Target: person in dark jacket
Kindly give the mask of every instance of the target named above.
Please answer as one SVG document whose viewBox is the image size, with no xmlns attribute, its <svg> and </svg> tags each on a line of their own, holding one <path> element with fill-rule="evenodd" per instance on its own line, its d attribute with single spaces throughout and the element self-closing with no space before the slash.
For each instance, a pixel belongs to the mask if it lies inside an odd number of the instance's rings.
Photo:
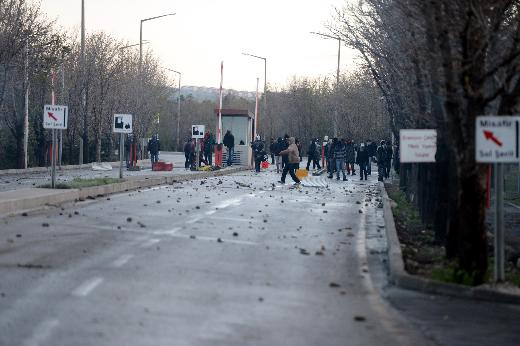
<svg viewBox="0 0 520 346">
<path fill-rule="evenodd" d="M 271 164 L 275 165 L 275 153 L 276 141 L 275 143 L 274 138 L 271 138 L 269 149 L 271 158 Z"/>
<path fill-rule="evenodd" d="M 195 151 L 195 147 L 193 139 L 189 138 L 185 141 L 184 147 L 185 159 L 185 169 L 189 169 L 194 165 Z"/>
<path fill-rule="evenodd" d="M 347 148 L 344 140 L 337 140 L 335 137 L 333 141 L 336 140 L 336 144 L 334 146 L 334 158 L 336 165 L 336 179 L 340 181 L 340 170 L 341 172 L 343 177 L 343 181 L 347 181 L 346 175 L 345 172 L 345 162 L 347 155 Z"/>
<path fill-rule="evenodd" d="M 363 179 L 367 180 L 368 171 L 369 157 L 367 148 L 366 148 L 364 143 L 361 143 L 357 156 L 356 163 L 359 165 L 360 169 L 360 180 L 364 180 Z"/>
<path fill-rule="evenodd" d="M 393 156 L 393 152 L 392 145 L 388 140 L 385 150 L 386 151 L 385 156 L 385 178 L 389 179 L 388 178 L 390 177 L 391 165 Z"/>
<path fill-rule="evenodd" d="M 326 149 L 327 169 L 328 173 L 328 178 L 331 179 L 333 178 L 333 173 L 334 173 L 336 169 L 336 165 L 334 157 L 334 147 L 337 142 L 337 138 L 333 139 L 329 139 L 329 141 L 327 144 Z"/>
<path fill-rule="evenodd" d="M 204 159 L 207 165 L 211 166 L 212 164 L 213 149 L 215 144 L 215 141 L 212 134 L 208 131 L 207 131 L 204 137 L 203 143 L 204 153 Z"/>
<path fill-rule="evenodd" d="M 224 137 L 223 142 L 224 146 L 226 146 L 227 150 L 227 166 L 231 166 L 232 164 L 234 152 L 234 137 L 229 129 L 227 131 Z"/>
<path fill-rule="evenodd" d="M 157 135 L 153 135 L 151 139 L 148 142 L 148 151 L 150 152 L 150 156 L 152 167 L 154 163 L 158 162 L 158 158 L 160 149 L 160 144 Z"/>
<path fill-rule="evenodd" d="M 260 171 L 261 162 L 264 161 L 264 158 L 266 154 L 264 148 L 264 144 L 259 135 L 257 135 L 255 140 L 251 145 L 253 152 L 254 159 L 255 163 L 255 170 L 258 174 Z"/>
<path fill-rule="evenodd" d="M 376 154 L 376 152 L 377 146 L 375 142 L 372 142 L 369 138 L 366 142 L 366 148 L 369 159 L 368 167 L 367 172 L 368 170 L 368 175 L 371 175 L 371 171 L 373 159 Z"/>
<path fill-rule="evenodd" d="M 321 169 L 320 161 L 321 159 L 321 147 L 319 143 L 319 139 L 317 137 L 314 141 L 314 150 L 315 148 L 313 159 L 313 168 L 314 170 L 317 166 L 318 169 Z"/>
<path fill-rule="evenodd" d="M 279 136 L 275 145 L 274 151 L 276 167 L 276 172 L 279 173 L 280 173 L 280 167 L 282 163 L 282 161 L 280 153 L 283 149 L 282 150 L 283 144 L 283 139 L 280 137 Z"/>
<path fill-rule="evenodd" d="M 376 153 L 376 159 L 378 167 L 378 181 L 382 181 L 385 179 L 386 175 L 385 169 L 386 167 L 386 144 L 384 140 L 382 140 L 379 147 L 377 148 Z"/>
<path fill-rule="evenodd" d="M 315 154 L 316 150 L 316 145 L 314 141 L 315 140 L 311 140 L 307 150 L 308 161 L 307 162 L 306 168 L 307 172 L 309 170 L 311 161 L 314 163 L 314 159 Z M 313 168 L 315 168 L 315 164 L 313 166 Z"/>
<path fill-rule="evenodd" d="M 355 154 L 356 156 L 355 148 L 354 144 L 352 140 L 348 140 L 345 146 L 346 146 L 346 157 L 345 159 L 347 167 L 347 173 L 350 174 L 355 175 L 355 166 L 354 168 L 355 160 Z"/>
</svg>

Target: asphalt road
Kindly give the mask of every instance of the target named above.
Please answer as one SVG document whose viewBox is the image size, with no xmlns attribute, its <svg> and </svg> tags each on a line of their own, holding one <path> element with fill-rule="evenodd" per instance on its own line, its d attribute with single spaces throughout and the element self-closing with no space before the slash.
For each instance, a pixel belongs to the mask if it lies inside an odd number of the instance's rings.
<svg viewBox="0 0 520 346">
<path fill-rule="evenodd" d="M 378 264 L 382 245 L 382 210 L 378 208 L 376 183 L 321 181 L 330 188 L 304 187 L 297 190 L 270 183 L 279 179 L 273 172 L 258 174 L 248 173 L 133 192 L 3 220 L 0 247 L 0 345 L 378 345 L 383 340 L 389 344 L 426 344 L 381 297 L 369 274 L 368 257 Z"/>
</svg>

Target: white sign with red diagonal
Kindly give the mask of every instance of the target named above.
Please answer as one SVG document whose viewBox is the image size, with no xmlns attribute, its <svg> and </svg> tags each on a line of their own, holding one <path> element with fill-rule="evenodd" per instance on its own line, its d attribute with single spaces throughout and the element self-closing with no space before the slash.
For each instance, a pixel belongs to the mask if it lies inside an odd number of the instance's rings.
<svg viewBox="0 0 520 346">
<path fill-rule="evenodd" d="M 476 161 L 484 163 L 495 163 L 520 162 L 519 132 L 520 130 L 520 116 L 480 116 L 476 118 Z"/>
<path fill-rule="evenodd" d="M 68 110 L 68 106 L 52 105 L 45 105 L 43 115 L 43 127 L 47 129 L 67 129 Z"/>
</svg>

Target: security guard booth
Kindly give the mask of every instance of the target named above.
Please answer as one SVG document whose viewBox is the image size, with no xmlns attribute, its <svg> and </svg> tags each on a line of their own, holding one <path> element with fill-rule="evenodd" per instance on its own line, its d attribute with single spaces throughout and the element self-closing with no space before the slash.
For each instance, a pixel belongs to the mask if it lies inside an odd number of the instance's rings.
<svg viewBox="0 0 520 346">
<path fill-rule="evenodd" d="M 222 143 L 224 137 L 229 129 L 234 137 L 234 149 L 233 164 L 245 166 L 250 166 L 252 161 L 252 150 L 250 145 L 253 140 L 254 126 L 254 114 L 247 110 L 233 109 L 221 109 L 222 121 Z M 222 161 L 224 165 L 227 160 L 227 148 L 223 147 L 223 154 Z M 218 109 L 215 109 L 217 126 L 217 130 L 216 133 L 218 133 Z"/>
</svg>

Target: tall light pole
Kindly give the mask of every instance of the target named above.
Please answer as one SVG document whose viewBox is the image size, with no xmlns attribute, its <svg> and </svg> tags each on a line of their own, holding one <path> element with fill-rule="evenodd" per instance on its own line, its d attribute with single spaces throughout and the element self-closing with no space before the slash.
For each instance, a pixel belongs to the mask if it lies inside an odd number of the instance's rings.
<svg viewBox="0 0 520 346">
<path fill-rule="evenodd" d="M 28 74 L 29 64 L 29 43 L 27 39 L 25 49 L 24 77 L 25 89 L 24 116 L 24 168 L 27 169 L 28 167 L 28 146 L 29 124 L 29 78 Z"/>
<path fill-rule="evenodd" d="M 255 58 L 264 60 L 264 115 L 267 117 L 267 69 L 267 58 L 247 53 L 242 53 L 243 55 L 253 57 Z M 258 127 L 258 120 L 256 120 L 257 125 Z M 257 118 L 257 114 L 255 114 L 255 118 Z M 256 131 L 258 130 L 257 128 Z"/>
<path fill-rule="evenodd" d="M 83 135 L 80 139 L 80 144 L 79 163 L 80 165 L 84 163 L 84 146 L 87 145 L 88 127 L 87 112 L 86 107 L 85 82 L 85 74 L 84 70 L 85 62 L 85 7 L 84 0 L 81 0 L 81 38 L 80 66 L 81 79 L 81 96 L 80 109 L 83 116 Z"/>
<path fill-rule="evenodd" d="M 140 49 L 139 56 L 139 74 L 141 73 L 142 63 L 142 58 L 143 32 L 143 24 L 144 22 L 153 20 L 158 19 L 163 17 L 176 15 L 176 13 L 168 13 L 170 14 L 166 14 L 158 16 L 147 18 L 140 20 L 140 36 L 139 45 Z"/>
<path fill-rule="evenodd" d="M 338 40 L 337 72 L 336 77 L 336 98 L 334 114 L 333 125 L 333 129 L 334 137 L 338 137 L 338 123 L 339 101 L 339 91 L 340 71 L 340 67 L 341 45 L 341 41 L 342 41 L 340 37 L 333 36 L 326 34 L 315 32 L 310 32 L 311 34 L 318 35 L 324 37 L 328 39 L 333 39 Z"/>
<path fill-rule="evenodd" d="M 167 68 L 163 68 L 169 71 L 173 72 L 179 75 L 178 88 L 178 96 L 177 101 L 178 105 L 177 118 L 176 139 L 176 149 L 178 152 L 180 145 L 180 121 L 181 107 L 180 103 L 181 91 L 181 76 L 182 76 L 181 72 L 171 69 Z"/>
</svg>

